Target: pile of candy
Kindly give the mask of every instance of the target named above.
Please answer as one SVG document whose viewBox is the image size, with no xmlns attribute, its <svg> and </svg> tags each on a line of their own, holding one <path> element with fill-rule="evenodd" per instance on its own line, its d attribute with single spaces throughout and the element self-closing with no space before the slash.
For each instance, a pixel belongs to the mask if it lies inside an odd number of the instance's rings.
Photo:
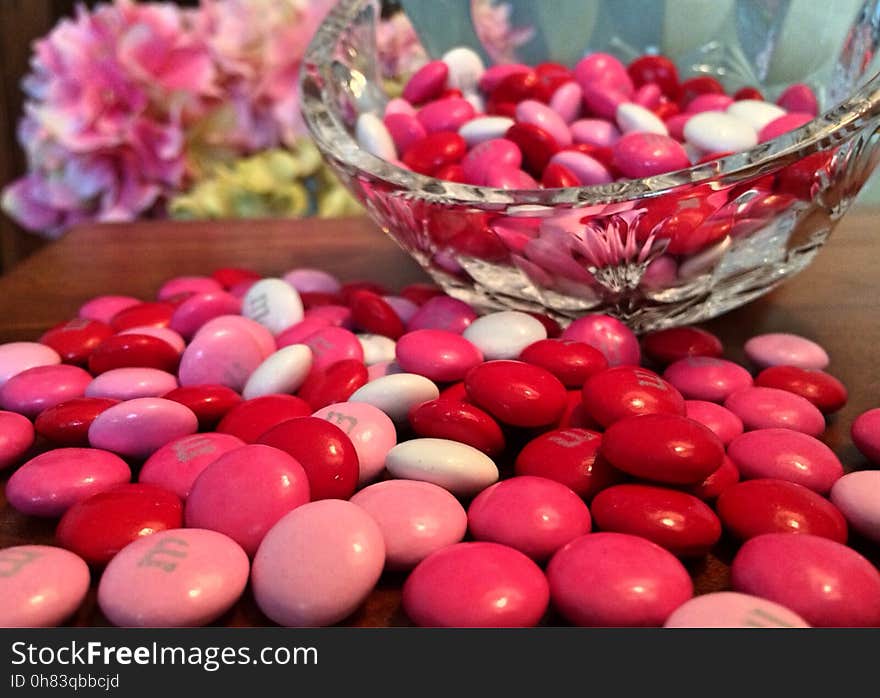
<svg viewBox="0 0 880 698">
<path fill-rule="evenodd" d="M 451 181 L 499 188 L 522 189 L 588 186 L 667 173 L 747 149 L 806 124 L 818 114 L 818 101 L 810 87 L 798 82 L 784 90 L 775 103 L 765 101 L 758 89 L 746 87 L 729 96 L 715 78 L 705 75 L 680 81 L 675 64 L 663 55 L 644 55 L 625 66 L 611 54 L 593 53 L 580 60 L 573 70 L 556 63 L 543 63 L 534 67 L 521 64 L 499 64 L 486 69 L 478 55 L 470 48 L 458 47 L 423 66 L 409 79 L 400 98 L 390 100 L 381 116 L 368 111 L 359 115 L 355 131 L 359 145 L 376 156 L 416 172 Z"/>
<path fill-rule="evenodd" d="M 128 626 L 193 626 L 214 622 L 234 605 L 249 584 L 267 618 L 284 625 L 313 626 L 339 623 L 360 607 L 386 570 L 405 572 L 403 611 L 416 624 L 438 626 L 530 626 L 545 619 L 549 606 L 572 624 L 608 626 L 880 626 L 880 572 L 846 544 L 849 528 L 880 542 L 880 469 L 845 474 L 835 454 L 820 440 L 826 417 L 846 403 L 847 389 L 824 370 L 830 360 L 819 345 L 794 335 L 758 335 L 744 347 L 759 375 L 725 359 L 717 337 L 694 327 L 653 332 L 640 341 L 611 316 L 587 315 L 563 329 L 546 317 L 508 311 L 484 315 L 428 284 L 411 285 L 396 295 L 374 283 L 343 283 L 321 270 L 297 269 L 277 279 L 227 267 L 208 277 L 179 277 L 164 283 L 155 302 L 105 295 L 83 305 L 77 318 L 48 330 L 38 342 L 0 344 L 0 468 L 15 468 L 4 488 L 8 504 L 28 516 L 57 518 L 56 546 L 26 545 L 0 550 L 0 626 L 42 626 L 62 623 L 80 606 L 95 574 L 100 608 L 111 623 Z M 740 546 L 732 565 L 733 591 L 697 596 L 683 562 L 708 554 L 723 533 Z M 852 436 L 866 458 L 880 465 L 880 408 L 857 419 Z"/>
</svg>

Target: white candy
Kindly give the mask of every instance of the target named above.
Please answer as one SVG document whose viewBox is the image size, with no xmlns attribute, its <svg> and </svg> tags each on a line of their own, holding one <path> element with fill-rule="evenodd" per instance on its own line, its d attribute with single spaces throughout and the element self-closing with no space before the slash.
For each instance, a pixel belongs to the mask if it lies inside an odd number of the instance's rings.
<svg viewBox="0 0 880 698">
<path fill-rule="evenodd" d="M 356 139 L 361 148 L 381 159 L 388 160 L 395 160 L 398 155 L 391 135 L 381 119 L 373 113 L 365 112 L 358 117 L 356 125 Z"/>
<path fill-rule="evenodd" d="M 664 122 L 651 111 L 640 105 L 633 103 L 622 103 L 617 107 L 616 116 L 616 122 L 622 133 L 641 132 L 668 135 L 668 130 Z"/>
<path fill-rule="evenodd" d="M 275 335 L 303 319 L 304 314 L 302 302 L 298 292 L 289 284 L 279 278 L 267 278 L 257 282 L 249 289 L 242 302 L 242 315 L 257 322 L 265 327 Z"/>
<path fill-rule="evenodd" d="M 242 391 L 242 395 L 246 400 L 272 394 L 292 394 L 303 384 L 312 366 L 312 353 L 310 348 L 303 344 L 294 344 L 283 348 L 272 354 L 261 363 L 248 379 Z"/>
<path fill-rule="evenodd" d="M 442 56 L 441 60 L 447 64 L 449 71 L 447 82 L 447 88 L 457 88 L 464 93 L 476 91 L 479 80 L 485 71 L 485 67 L 479 55 L 471 49 L 466 47 L 458 47 L 450 50 Z"/>
<path fill-rule="evenodd" d="M 463 331 L 463 337 L 473 343 L 483 354 L 486 361 L 500 359 L 516 359 L 524 348 L 537 341 L 548 338 L 546 329 L 542 323 L 528 314 L 516 311 L 503 311 L 486 315 L 477 319 Z"/>
<path fill-rule="evenodd" d="M 364 363 L 368 366 L 378 363 L 394 360 L 396 355 L 396 342 L 390 338 L 382 335 L 372 334 L 358 334 L 357 337 L 363 350 L 364 356 Z"/>
<path fill-rule="evenodd" d="M 481 94 L 474 92 L 467 92 L 463 94 L 463 98 L 471 105 L 476 113 L 485 113 L 485 101 Z"/>
<path fill-rule="evenodd" d="M 756 145 L 758 141 L 757 132 L 748 122 L 735 116 L 722 112 L 707 111 L 696 114 L 687 121 L 684 128 L 684 134 L 686 141 L 706 153 L 719 152 L 736 152 L 748 149 Z"/>
<path fill-rule="evenodd" d="M 437 399 L 439 395 L 439 389 L 433 382 L 422 376 L 410 373 L 399 373 L 381 377 L 369 382 L 354 392 L 349 398 L 348 402 L 357 402 L 370 404 L 385 412 L 394 422 L 402 422 L 406 420 L 412 407 L 427 401 Z"/>
<path fill-rule="evenodd" d="M 757 132 L 758 132 L 772 121 L 787 113 L 784 109 L 774 104 L 760 100 L 740 100 L 732 103 L 727 109 L 727 113 L 745 121 Z"/>
<path fill-rule="evenodd" d="M 725 238 L 690 257 L 679 266 L 679 277 L 683 279 L 689 279 L 710 271 L 714 268 L 727 251 L 733 242 L 730 237 L 726 236 Z"/>
<path fill-rule="evenodd" d="M 455 495 L 466 496 L 476 494 L 497 481 L 499 477 L 497 466 L 487 455 L 468 445 L 451 440 L 431 438 L 418 438 L 401 443 L 390 450 L 386 456 L 385 465 L 388 471 L 396 478 L 425 481 L 443 487 Z"/>
<path fill-rule="evenodd" d="M 471 147 L 488 140 L 504 137 L 508 129 L 515 123 L 513 119 L 501 116 L 485 116 L 473 119 L 462 125 L 459 129 L 458 133 L 465 140 L 469 147 Z"/>
</svg>

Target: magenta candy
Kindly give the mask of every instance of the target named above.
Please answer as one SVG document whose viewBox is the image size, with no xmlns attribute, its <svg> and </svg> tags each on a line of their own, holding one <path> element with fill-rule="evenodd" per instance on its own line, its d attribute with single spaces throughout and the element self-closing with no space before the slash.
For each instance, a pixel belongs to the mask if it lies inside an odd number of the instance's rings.
<svg viewBox="0 0 880 698">
<path fill-rule="evenodd" d="M 478 86 L 481 91 L 485 93 L 492 93 L 497 86 L 506 78 L 514 74 L 523 74 L 531 72 L 531 67 L 522 64 L 512 63 L 502 63 L 494 65 L 488 67 L 479 79 Z"/>
<path fill-rule="evenodd" d="M 329 326 L 321 329 L 305 338 L 301 343 L 305 344 L 312 350 L 313 360 L 313 369 L 325 369 L 337 362 L 348 359 L 364 360 L 363 349 L 356 335 L 344 328 Z"/>
<path fill-rule="evenodd" d="M 880 625 L 880 574 L 871 563 L 855 551 L 837 542 L 819 536 L 776 533 L 758 536 L 747 541 L 738 552 L 732 564 L 732 585 L 735 590 L 765 598 L 789 608 L 815 627 L 875 627 Z"/>
<path fill-rule="evenodd" d="M 826 427 L 824 416 L 814 405 L 801 396 L 778 389 L 759 387 L 751 387 L 735 392 L 725 400 L 724 406 L 739 417 L 742 421 L 746 430 L 777 428 L 790 429 L 814 436 L 820 435 Z"/>
<path fill-rule="evenodd" d="M 504 165 L 491 165 L 486 172 L 485 181 L 485 186 L 493 188 L 506 189 L 533 189 L 537 188 L 537 183 L 532 177 L 522 170 Z"/>
<path fill-rule="evenodd" d="M 866 458 L 876 464 L 880 466 L 880 408 L 876 408 L 859 415 L 852 424 L 851 435 L 854 443 Z"/>
<path fill-rule="evenodd" d="M 311 308 L 306 311 L 303 320 L 305 322 L 317 321 L 321 322 L 326 326 L 331 326 L 342 327 L 346 329 L 352 329 L 354 326 L 351 309 L 346 306 L 331 304 Z"/>
<path fill-rule="evenodd" d="M 690 160 L 682 145 L 671 137 L 652 133 L 634 132 L 622 136 L 613 146 L 613 161 L 618 170 L 627 177 L 634 178 L 648 177 L 690 167 Z"/>
<path fill-rule="evenodd" d="M 551 560 L 547 570 L 553 605 L 570 622 L 579 626 L 632 627 L 660 627 L 674 610 L 693 596 L 693 585 L 686 569 L 672 554 L 646 539 L 619 533 L 597 533 L 582 536 L 558 551 Z"/>
<path fill-rule="evenodd" d="M 610 183 L 614 178 L 605 166 L 594 158 L 583 153 L 571 150 L 563 150 L 552 156 L 550 160 L 550 164 L 560 165 L 566 168 L 577 177 L 582 187 Z"/>
<path fill-rule="evenodd" d="M 89 587 L 90 577 L 88 566 L 79 556 L 61 548 L 42 545 L 20 545 L 0 550 L 0 628 L 23 628 L 52 627 L 60 625 L 78 609 L 85 598 Z"/>
<path fill-rule="evenodd" d="M 288 272 L 282 277 L 285 282 L 292 286 L 300 293 L 318 293 L 337 294 L 341 289 L 341 285 L 338 279 L 331 274 L 323 270 L 310 268 L 297 268 Z"/>
<path fill-rule="evenodd" d="M 633 84 L 624 64 L 612 54 L 598 52 L 587 55 L 576 64 L 573 72 L 576 80 L 583 88 L 591 84 L 604 83 L 615 85 L 627 96 L 631 96 L 635 90 Z"/>
<path fill-rule="evenodd" d="M 715 433 L 725 446 L 744 431 L 742 420 L 727 409 L 717 403 L 699 400 L 685 400 L 686 417 L 701 423 Z"/>
<path fill-rule="evenodd" d="M 621 136 L 620 132 L 612 122 L 601 119 L 581 119 L 574 122 L 569 126 L 575 143 L 584 143 L 603 147 L 612 146 Z"/>
<path fill-rule="evenodd" d="M 81 306 L 78 312 L 79 317 L 92 320 L 108 323 L 119 312 L 126 309 L 141 304 L 141 300 L 133 297 L 127 296 L 106 295 L 97 297 L 92 299 Z"/>
<path fill-rule="evenodd" d="M 252 573 L 252 586 L 257 605 L 270 619 L 284 626 L 309 627 L 332 625 L 352 614 L 364 601 L 377 583 L 385 562 L 385 547 L 381 529 L 367 512 L 352 502 L 329 499 L 307 503 L 288 513 L 267 533 L 254 559 Z"/>
<path fill-rule="evenodd" d="M 183 276 L 170 279 L 161 286 L 157 294 L 157 299 L 161 301 L 172 299 L 176 296 L 195 294 L 208 294 L 223 291 L 222 285 L 214 279 L 210 277 L 198 276 Z"/>
<path fill-rule="evenodd" d="M 127 400 L 143 397 L 159 397 L 177 388 L 178 384 L 174 375 L 157 369 L 149 368 L 120 368 L 109 370 L 94 378 L 85 389 L 85 397 L 111 398 L 119 400 Z"/>
<path fill-rule="evenodd" d="M 235 333 L 244 332 L 248 334 L 257 345 L 262 359 L 266 358 L 277 350 L 273 334 L 264 326 L 252 319 L 238 315 L 225 315 L 210 320 L 202 326 L 197 334 L 214 334 L 226 331 Z"/>
<path fill-rule="evenodd" d="M 777 104 L 788 112 L 800 112 L 814 117 L 818 114 L 819 108 L 818 101 L 814 92 L 808 85 L 801 83 L 794 83 L 786 88 L 781 94 L 777 100 Z"/>
<path fill-rule="evenodd" d="M 470 305 L 445 295 L 441 295 L 432 298 L 425 302 L 407 324 L 407 330 L 412 331 L 422 329 L 430 329 L 445 330 L 461 334 L 477 317 L 477 314 Z"/>
<path fill-rule="evenodd" d="M 530 627 L 536 625 L 546 610 L 549 599 L 548 584 L 540 568 L 524 554 L 507 546 L 489 542 L 457 543 L 438 551 L 423 560 L 408 577 L 403 587 L 403 607 L 408 617 L 418 625 L 429 627 Z"/>
<path fill-rule="evenodd" d="M 811 340 L 793 334 L 781 333 L 771 333 L 753 337 L 747 341 L 744 348 L 746 354 L 751 361 L 761 368 L 780 365 L 791 366 L 807 369 L 825 369 L 829 363 L 829 357 L 823 348 Z"/>
<path fill-rule="evenodd" d="M 76 502 L 130 480 L 131 474 L 129 467 L 121 458 L 104 450 L 89 448 L 61 448 L 43 453 L 27 462 L 14 472 L 7 483 L 5 494 L 10 505 L 22 513 L 35 516 L 58 517 Z"/>
<path fill-rule="evenodd" d="M 182 355 L 178 372 L 180 384 L 184 386 L 204 384 L 215 384 L 224 385 L 240 393 L 249 377 L 264 359 L 260 347 L 247 330 L 234 324 L 216 322 L 223 318 L 218 318 L 202 327 Z"/>
<path fill-rule="evenodd" d="M 175 439 L 156 450 L 146 461 L 139 472 L 138 482 L 160 486 L 176 494 L 181 500 L 186 500 L 196 479 L 206 467 L 226 453 L 244 446 L 245 442 L 233 435 L 221 433 L 205 433 L 188 435 Z"/>
<path fill-rule="evenodd" d="M 771 140 L 796 129 L 812 121 L 814 117 L 813 115 L 804 113 L 792 112 L 779 117 L 770 122 L 759 131 L 758 138 L 759 142 L 763 142 Z"/>
<path fill-rule="evenodd" d="M 403 89 L 403 97 L 408 103 L 418 104 L 437 97 L 445 89 L 449 71 L 447 64 L 441 60 L 435 60 L 427 63 L 412 75 Z"/>
<path fill-rule="evenodd" d="M 695 356 L 681 359 L 671 364 L 663 373 L 663 378 L 678 389 L 686 399 L 722 402 L 733 393 L 753 385 L 753 379 L 750 373 L 739 365 L 727 360 L 711 357 Z"/>
<path fill-rule="evenodd" d="M 518 476 L 501 481 L 484 490 L 473 501 L 468 510 L 468 524 L 471 533 L 476 540 L 495 542 L 512 547 L 538 561 L 546 560 L 567 543 L 591 531 L 591 517 L 586 505 L 572 490 L 560 483 L 546 478 L 530 476 Z"/>
<path fill-rule="evenodd" d="M 387 480 L 370 486 L 355 494 L 350 501 L 363 509 L 375 520 L 382 532 L 386 551 L 386 568 L 393 570 L 410 570 L 432 553 L 461 541 L 467 529 L 467 514 L 455 497 L 443 488 L 427 482 L 408 480 Z"/>
<path fill-rule="evenodd" d="M 622 321 L 607 315 L 595 314 L 581 317 L 570 324 L 562 333 L 562 338 L 582 342 L 598 349 L 604 354 L 611 367 L 623 365 L 638 365 L 641 353 L 638 340 L 634 333 Z"/>
<path fill-rule="evenodd" d="M 42 366 L 51 366 L 61 363 L 61 357 L 55 350 L 48 346 L 34 342 L 14 342 L 0 345 L 0 388 L 12 377 L 29 369 Z"/>
<path fill-rule="evenodd" d="M 549 102 L 549 106 L 565 123 L 570 124 L 575 121 L 580 113 L 583 96 L 583 91 L 576 82 L 571 81 L 562 84 L 553 93 Z"/>
<path fill-rule="evenodd" d="M 450 97 L 428 103 L 418 111 L 417 116 L 418 120 L 429 134 L 441 132 L 456 131 L 464 124 L 475 116 L 475 111 L 471 103 L 461 97 Z"/>
<path fill-rule="evenodd" d="M 109 563 L 101 577 L 98 589 L 98 603 L 102 612 L 113 625 L 129 627 L 193 627 L 207 625 L 227 611 L 240 597 L 247 583 L 249 566 L 246 554 L 236 543 L 226 536 L 214 531 L 199 529 L 171 529 L 140 538 L 122 549 Z"/>
<path fill-rule="evenodd" d="M 412 115 L 401 113 L 386 114 L 383 120 L 385 125 L 393 140 L 398 153 L 404 153 L 410 146 L 426 137 L 427 133 L 426 129 L 416 117 Z"/>
<path fill-rule="evenodd" d="M 739 470 L 744 479 L 761 478 L 775 478 L 797 483 L 822 494 L 827 493 L 835 482 L 843 475 L 843 468 L 838 458 L 828 446 L 812 436 L 788 429 L 771 428 L 750 431 L 734 439 L 728 447 L 728 455 Z"/>
<path fill-rule="evenodd" d="M 0 408 L 19 413 L 31 418 L 35 417 L 41 412 L 73 398 L 82 397 L 92 379 L 91 375 L 81 368 L 69 365 L 55 365 L 51 366 L 38 366 L 19 373 L 8 380 L 0 389 Z"/>
<path fill-rule="evenodd" d="M 189 338 L 193 337 L 200 328 L 211 319 L 226 315 L 241 313 L 241 300 L 222 290 L 194 294 L 177 306 L 171 319 L 169 327 L 184 337 Z"/>
<path fill-rule="evenodd" d="M 34 427 L 30 420 L 23 416 L 14 412 L 0 411 L 0 470 L 17 464 L 32 446 L 35 436 Z"/>
<path fill-rule="evenodd" d="M 451 382 L 462 380 L 469 370 L 483 361 L 483 356 L 479 349 L 461 335 L 449 331 L 424 329 L 406 333 L 398 341 L 396 347 L 396 361 L 404 371 L 422 375 L 436 382 Z"/>
<path fill-rule="evenodd" d="M 197 416 L 187 407 L 174 401 L 161 398 L 139 398 L 114 405 L 98 415 L 89 428 L 89 442 L 93 447 L 104 449 L 132 458 L 146 458 L 161 447 L 177 438 L 197 432 L 198 426 Z"/>
<path fill-rule="evenodd" d="M 313 317 L 311 318 L 306 318 L 290 327 L 279 334 L 276 338 L 276 344 L 279 349 L 296 344 L 301 344 L 308 337 L 320 330 L 332 325 L 323 319 Z"/>
<path fill-rule="evenodd" d="M 689 102 L 686 109 L 687 113 L 692 114 L 708 111 L 725 111 L 734 102 L 733 98 L 727 95 L 718 93 L 705 93 L 697 96 Z"/>
<path fill-rule="evenodd" d="M 588 85 L 582 85 L 583 101 L 590 113 L 605 119 L 613 120 L 620 105 L 629 102 L 627 94 L 610 84 L 593 83 Z"/>
<path fill-rule="evenodd" d="M 565 120 L 555 111 L 548 106 L 535 100 L 524 100 L 516 105 L 516 120 L 521 123 L 530 123 L 548 132 L 560 146 L 566 146 L 572 144 L 572 135 Z M 570 83 L 576 87 L 576 83 Z"/>
<path fill-rule="evenodd" d="M 636 90 L 633 97 L 633 102 L 650 110 L 652 110 L 660 104 L 663 96 L 660 86 L 655 83 L 646 83 Z"/>
<path fill-rule="evenodd" d="M 505 138 L 498 138 L 485 141 L 470 150 L 461 163 L 467 182 L 478 185 L 485 185 L 489 169 L 495 166 L 504 165 L 514 169 L 519 168 L 522 163 L 522 153 L 516 144 Z"/>
<path fill-rule="evenodd" d="M 734 592 L 717 592 L 698 596 L 688 601 L 673 612 L 665 622 L 664 627 L 672 628 L 806 628 L 810 625 L 797 614 L 781 605 L 755 596 Z"/>
</svg>

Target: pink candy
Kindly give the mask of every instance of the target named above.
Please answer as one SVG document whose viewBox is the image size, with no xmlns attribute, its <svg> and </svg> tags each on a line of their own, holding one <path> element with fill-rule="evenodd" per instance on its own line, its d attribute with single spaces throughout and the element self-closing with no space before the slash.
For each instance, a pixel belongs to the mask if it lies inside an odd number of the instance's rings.
<svg viewBox="0 0 880 698">
<path fill-rule="evenodd" d="M 699 356 L 685 358 L 671 364 L 663 374 L 664 379 L 678 389 L 686 399 L 722 402 L 736 391 L 751 387 L 754 381 L 748 371 L 737 364 L 723 359 Z"/>
<path fill-rule="evenodd" d="M 162 446 L 179 437 L 195 433 L 198 427 L 197 417 L 190 409 L 179 403 L 161 398 L 140 398 L 119 403 L 99 414 L 89 427 L 89 442 L 93 447 L 105 449 L 127 457 L 146 458 Z"/>
<path fill-rule="evenodd" d="M 821 434 L 825 428 L 825 419 L 821 412 L 812 403 L 798 395 L 773 388 L 749 387 L 729 395 L 723 405 L 742 420 L 746 430 L 776 428 L 776 427 L 790 429 L 814 436 Z"/>
<path fill-rule="evenodd" d="M 562 338 L 585 343 L 602 351 L 611 366 L 630 365 L 638 365 L 641 354 L 638 341 L 634 333 L 623 323 L 615 318 L 605 315 L 587 315 L 572 322 L 563 332 Z"/>
<path fill-rule="evenodd" d="M 0 389 L 0 408 L 22 414 L 29 417 L 35 417 L 41 412 L 72 398 L 82 397 L 92 380 L 91 374 L 80 368 L 68 365 L 52 365 L 30 368 L 11 377 Z"/>
<path fill-rule="evenodd" d="M 16 464 L 23 457 L 34 442 L 34 425 L 25 417 L 13 412 L 0 411 L 0 470 Z"/>
</svg>

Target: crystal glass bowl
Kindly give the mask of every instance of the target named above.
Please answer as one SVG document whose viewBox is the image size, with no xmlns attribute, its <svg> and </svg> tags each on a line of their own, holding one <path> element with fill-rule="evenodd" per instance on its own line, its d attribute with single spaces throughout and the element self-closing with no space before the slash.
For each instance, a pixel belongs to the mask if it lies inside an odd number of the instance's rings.
<svg viewBox="0 0 880 698">
<path fill-rule="evenodd" d="M 400 243 L 449 294 L 484 309 L 510 308 L 548 313 L 564 323 L 586 313 L 610 313 L 642 331 L 705 320 L 758 297 L 809 265 L 876 165 L 880 113 L 880 76 L 875 55 L 880 38 L 880 0 L 838 0 L 831 4 L 809 0 L 594 0 L 521 3 L 512 18 L 525 38 L 505 60 L 563 60 L 571 66 L 586 51 L 607 51 L 626 61 L 655 50 L 675 60 L 682 79 L 703 74 L 718 78 L 730 93 L 743 86 L 756 86 L 771 101 L 791 82 L 810 83 L 820 100 L 820 116 L 801 128 L 740 153 L 664 175 L 583 188 L 507 190 L 458 184 L 423 176 L 377 158 L 359 147 L 352 134 L 355 120 L 362 111 L 381 112 L 389 96 L 380 77 L 376 46 L 379 5 L 373 0 L 342 0 L 324 21 L 308 49 L 301 74 L 301 101 L 305 120 L 324 157 L 385 233 Z M 450 7 L 463 3 L 413 1 L 413 14 L 444 7 L 449 16 L 421 34 L 428 56 L 477 38 L 469 17 L 453 17 Z M 431 18 L 412 15 L 414 25 L 431 27 Z M 564 30 L 581 13 L 578 33 Z"/>
</svg>

